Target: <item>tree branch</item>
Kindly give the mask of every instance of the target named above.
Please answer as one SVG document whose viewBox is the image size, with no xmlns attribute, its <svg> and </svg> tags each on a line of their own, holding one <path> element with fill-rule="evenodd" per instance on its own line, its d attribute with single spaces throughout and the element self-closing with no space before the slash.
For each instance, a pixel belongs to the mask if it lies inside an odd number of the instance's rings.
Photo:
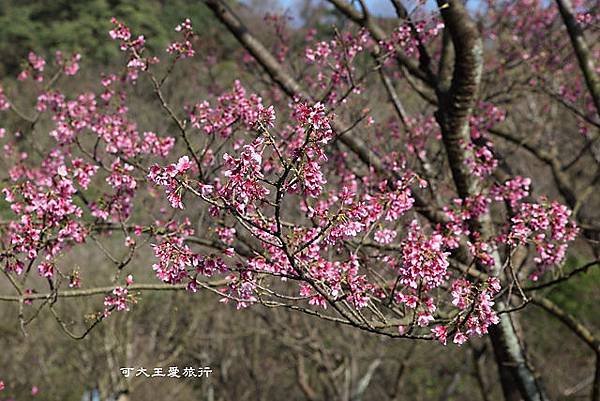
<svg viewBox="0 0 600 401">
<path fill-rule="evenodd" d="M 108 286 L 104 287 L 98 287 L 86 289 L 71 290 L 63 292 L 54 293 L 24 294 L 21 296 L 16 296 L 0 295 L 0 301 L 17 302 L 21 300 L 29 301 L 38 300 L 42 300 L 56 296 L 59 298 L 71 298 L 82 297 L 101 294 L 106 294 L 111 292 L 120 286 Z M 168 284 L 133 284 L 126 287 L 130 290 L 145 291 L 175 291 L 186 290 L 187 286 L 184 284 L 178 284 L 174 285 Z M 207 286 L 212 287 L 218 287 L 227 284 L 227 281 L 223 280 L 208 282 L 203 284 Z"/>
<path fill-rule="evenodd" d="M 599 117 L 600 115 L 600 80 L 596 73 L 596 68 L 594 64 L 594 58 L 587 45 L 585 39 L 584 34 L 575 17 L 571 0 L 556 0 L 559 10 L 568 33 L 582 73 L 583 73 L 586 84 L 591 95 Z"/>
</svg>

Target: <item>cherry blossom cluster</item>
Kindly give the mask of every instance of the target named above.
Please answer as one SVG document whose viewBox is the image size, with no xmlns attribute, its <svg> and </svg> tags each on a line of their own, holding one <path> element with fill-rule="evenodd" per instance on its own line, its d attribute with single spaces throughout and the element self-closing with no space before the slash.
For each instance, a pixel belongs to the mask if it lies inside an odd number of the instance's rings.
<svg viewBox="0 0 600 401">
<path fill-rule="evenodd" d="M 63 72 L 68 76 L 76 75 L 80 68 L 79 63 L 81 59 L 81 55 L 78 53 L 73 53 L 69 60 L 64 60 L 62 52 L 58 51 L 55 54 L 55 61 L 57 65 L 62 67 Z"/>
<path fill-rule="evenodd" d="M 519 176 L 515 176 L 515 177 L 507 181 L 502 185 L 494 185 L 490 191 L 490 197 L 496 201 L 505 201 L 509 203 L 512 208 L 516 208 L 519 201 L 525 198 L 529 195 L 531 179 Z"/>
<path fill-rule="evenodd" d="M 476 177 L 484 178 L 490 175 L 496 168 L 498 164 L 498 160 L 495 157 L 492 150 L 493 146 L 491 142 L 487 142 L 481 146 L 477 146 L 472 143 L 467 144 L 465 148 L 471 150 L 472 157 L 466 158 L 465 163 Z"/>
<path fill-rule="evenodd" d="M 506 120 L 506 111 L 491 103 L 485 102 L 480 102 L 476 113 L 470 116 L 469 123 L 470 121 L 470 133 L 471 139 L 475 141 L 481 139 L 479 138 L 489 139 L 487 131 Z"/>
<path fill-rule="evenodd" d="M 34 80 L 41 83 L 44 79 L 43 73 L 46 65 L 46 60 L 42 57 L 33 52 L 30 52 L 27 59 L 27 64 L 25 68 L 21 72 L 18 76 L 18 79 L 22 81 L 30 77 L 31 76 Z"/>
<path fill-rule="evenodd" d="M 126 287 L 117 287 L 113 290 L 111 294 L 106 296 L 104 300 L 104 306 L 103 317 L 108 317 L 114 310 L 119 311 L 129 311 L 131 303 L 136 303 L 136 299 L 129 293 L 129 287 L 133 282 L 133 275 L 128 275 L 126 279 Z"/>
<path fill-rule="evenodd" d="M 69 168 L 65 164 L 63 155 L 56 150 L 49 158 L 45 159 L 39 169 L 30 169 L 21 164 L 14 166 L 9 173 L 13 182 L 12 186 L 3 188 L 2 192 L 12 211 L 21 218 L 8 224 L 8 234 L 12 255 L 6 258 L 6 268 L 21 275 L 25 266 L 19 255 L 31 261 L 43 256 L 38 268 L 40 275 L 46 278 L 52 278 L 55 272 L 53 260 L 61 251 L 69 248 L 71 243 L 81 243 L 85 241 L 87 230 L 80 221 L 83 211 L 75 202 L 74 198 L 77 191 L 75 183 L 79 181 L 87 184 L 88 177 L 93 175 L 97 169 L 91 167 L 86 170 L 84 166 Z M 72 177 L 76 170 L 78 177 Z"/>
<path fill-rule="evenodd" d="M 441 134 L 439 129 L 433 116 L 423 116 L 418 118 L 409 118 L 407 122 L 410 128 L 408 131 L 408 138 L 404 137 L 406 150 L 410 153 L 415 154 L 422 158 L 426 157 L 426 147 L 430 139 L 441 140 Z M 392 125 L 391 128 L 396 137 L 400 137 L 400 130 L 397 125 Z"/>
<path fill-rule="evenodd" d="M 344 100 L 344 92 L 349 90 L 353 93 L 360 93 L 361 89 L 354 76 L 355 72 L 354 62 L 358 55 L 368 49 L 373 47 L 374 43 L 370 38 L 369 34 L 365 30 L 361 30 L 355 35 L 349 32 L 341 33 L 334 39 L 330 41 L 322 41 L 318 42 L 312 47 L 307 47 L 305 51 L 305 60 L 315 66 L 315 71 L 309 78 L 312 82 L 312 86 L 316 89 L 327 90 L 326 97 L 326 105 L 333 105 Z"/>
<path fill-rule="evenodd" d="M 264 177 L 262 170 L 263 153 L 265 148 L 265 142 L 263 137 L 259 137 L 251 143 L 243 146 L 241 153 L 237 158 L 226 153 L 223 156 L 225 170 L 223 174 L 226 180 L 217 190 L 219 197 L 226 201 L 226 203 L 239 213 L 243 215 L 254 210 L 256 204 L 265 199 L 270 192 L 265 186 L 262 180 Z"/>
<path fill-rule="evenodd" d="M 331 116 L 327 115 L 324 104 L 318 103 L 312 106 L 302 102 L 295 102 L 292 106 L 292 119 L 297 124 L 296 131 L 298 134 L 295 141 L 288 143 L 287 147 L 287 151 L 290 156 L 295 158 L 299 158 L 301 162 L 299 166 L 300 172 L 299 182 L 307 195 L 313 198 L 317 198 L 321 194 L 323 187 L 327 182 L 321 169 L 321 164 L 328 160 L 322 148 L 333 138 L 333 131 L 331 127 Z M 297 188 L 293 183 L 289 188 L 292 192 Z"/>
<path fill-rule="evenodd" d="M 469 150 L 472 156 L 465 160 L 466 165 L 470 168 L 474 175 L 482 179 L 490 175 L 496 169 L 498 162 L 494 154 L 494 147 L 488 133 L 490 129 L 504 121 L 506 117 L 506 112 L 500 108 L 490 103 L 484 102 L 479 103 L 477 113 L 471 115 L 469 121 L 471 142 L 464 144 L 465 148 Z"/>
<path fill-rule="evenodd" d="M 434 234 L 428 237 L 424 235 L 417 221 L 413 220 L 409 225 L 407 238 L 403 241 L 402 258 L 402 263 L 399 268 L 400 278 L 400 282 L 410 290 L 417 290 L 428 291 L 441 285 L 446 280 L 449 263 L 448 260 L 449 252 L 444 251 L 444 241 L 441 234 Z"/>
<path fill-rule="evenodd" d="M 247 130 L 258 129 L 261 125 L 264 127 L 272 127 L 275 119 L 274 111 L 272 106 L 266 107 L 262 104 L 262 100 L 257 94 L 251 94 L 247 96 L 246 91 L 237 79 L 231 92 L 227 92 L 218 97 L 217 104 L 214 108 L 206 101 L 198 103 L 189 109 L 189 115 L 190 121 L 193 127 L 200 129 L 207 134 L 218 134 L 222 136 L 227 137 L 231 135 L 237 127 L 235 125 L 241 125 Z"/>
<path fill-rule="evenodd" d="M 6 96 L 3 88 L 0 84 L 0 111 L 2 111 L 6 110 L 10 108 L 10 104 L 7 97 Z"/>
<path fill-rule="evenodd" d="M 151 64 L 155 64 L 159 62 L 158 57 L 142 57 L 145 50 L 145 38 L 142 34 L 135 38 L 133 37 L 130 29 L 123 23 L 114 18 L 111 21 L 115 28 L 109 31 L 109 35 L 112 40 L 119 41 L 121 50 L 129 55 L 129 58 L 127 63 L 128 73 L 127 77 L 133 82 L 137 80 L 140 71 L 146 71 Z"/>
<path fill-rule="evenodd" d="M 220 303 L 227 304 L 232 300 L 236 300 L 236 306 L 237 310 L 247 308 L 258 301 L 256 294 L 257 283 L 256 282 L 256 275 L 250 271 L 243 271 L 238 274 L 231 274 L 225 277 L 228 281 L 227 287 L 220 290 L 223 296 L 220 300 Z"/>
<path fill-rule="evenodd" d="M 184 189 L 182 183 L 176 178 L 180 177 L 188 171 L 192 166 L 188 156 L 182 156 L 177 163 L 171 164 L 164 169 L 157 165 L 153 165 L 150 169 L 148 177 L 152 182 L 165 188 L 168 200 L 172 207 L 183 209 L 182 197 L 183 189 Z"/>
<path fill-rule="evenodd" d="M 143 132 L 143 141 L 140 145 L 140 153 L 147 154 L 151 154 L 163 157 L 167 157 L 169 154 L 175 143 L 174 137 L 166 136 L 168 137 L 159 137 L 156 133 L 152 132 Z"/>
<path fill-rule="evenodd" d="M 514 246 L 522 245 L 528 242 L 534 246 L 537 254 L 534 260 L 538 268 L 530 277 L 536 281 L 543 273 L 552 267 L 561 264 L 564 259 L 569 242 L 573 241 L 578 234 L 578 230 L 571 218 L 571 212 L 566 206 L 554 201 L 551 202 L 542 198 L 540 203 L 532 203 L 524 202 L 519 205 L 518 213 L 511 218 L 511 224 L 507 239 L 508 243 Z"/>
<path fill-rule="evenodd" d="M 499 323 L 499 318 L 493 307 L 494 303 L 493 298 L 501 289 L 499 280 L 496 278 L 490 278 L 486 282 L 479 285 L 475 285 L 466 279 L 460 278 L 453 281 L 451 288 L 452 303 L 460 311 L 449 325 L 438 325 L 430 329 L 434 335 L 442 344 L 446 345 L 448 337 L 453 334 L 453 342 L 459 346 L 465 343 L 469 337 L 475 336 L 479 337 L 487 334 L 490 326 Z"/>
<path fill-rule="evenodd" d="M 180 32 L 183 36 L 182 41 L 178 42 L 174 42 L 169 45 L 166 51 L 171 54 L 175 55 L 176 58 L 189 58 L 194 56 L 195 52 L 193 48 L 192 42 L 194 35 L 190 19 L 185 19 L 182 23 L 176 26 L 175 31 Z"/>
<path fill-rule="evenodd" d="M 163 282 L 172 284 L 187 283 L 187 289 L 192 292 L 196 292 L 198 288 L 198 276 L 207 277 L 228 272 L 229 268 L 221 255 L 202 255 L 193 251 L 186 242 L 186 238 L 195 232 L 191 229 L 189 220 L 185 220 L 180 224 L 175 221 L 165 223 L 166 235 L 157 235 L 156 238 L 159 242 L 151 245 L 155 256 L 158 260 L 152 267 L 157 277 Z M 223 255 L 230 255 L 229 250 Z"/>
<path fill-rule="evenodd" d="M 393 31 L 389 39 L 381 42 L 380 45 L 387 54 L 393 56 L 399 49 L 409 56 L 418 55 L 418 49 L 420 45 L 430 42 L 433 38 L 437 37 L 444 27 L 444 24 L 438 19 L 433 19 L 429 20 L 422 20 L 415 22 L 405 22 Z"/>
</svg>

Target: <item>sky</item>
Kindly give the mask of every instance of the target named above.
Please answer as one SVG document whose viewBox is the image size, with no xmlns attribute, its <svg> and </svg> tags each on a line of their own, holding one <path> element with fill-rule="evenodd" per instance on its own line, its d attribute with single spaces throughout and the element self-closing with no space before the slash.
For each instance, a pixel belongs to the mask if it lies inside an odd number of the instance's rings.
<svg viewBox="0 0 600 401">
<path fill-rule="evenodd" d="M 391 0 L 365 0 L 370 12 L 374 15 L 383 17 L 384 16 L 394 16 L 395 12 Z M 297 8 L 297 3 L 302 0 L 272 0 L 268 3 L 272 3 L 277 9 L 272 11 L 281 12 L 288 11 L 288 15 L 295 16 L 294 10 Z M 416 2 L 417 1 L 404 1 L 404 3 L 410 11 Z M 431 0 L 427 0 L 426 5 L 428 8 L 435 7 L 435 1 Z M 325 0 L 312 0 L 316 3 L 320 1 L 325 2 Z M 251 4 L 253 0 L 246 0 L 247 3 Z M 357 5 L 358 2 L 354 1 Z"/>
<path fill-rule="evenodd" d="M 393 6 L 391 0 L 365 0 L 370 12 L 374 15 L 381 17 L 388 17 L 395 16 L 395 11 Z M 295 9 L 297 9 L 297 3 L 303 0 L 270 0 L 269 3 L 274 5 L 275 9 L 271 11 L 282 13 L 286 11 L 289 16 L 296 17 Z M 410 12 L 415 8 L 418 2 L 423 2 L 423 0 L 403 0 L 402 2 Z M 471 0 L 467 2 L 467 7 L 472 10 L 474 10 L 481 5 L 482 0 Z M 425 8 L 429 10 L 433 10 L 438 7 L 435 0 L 424 0 Z M 314 2 L 326 2 L 326 0 L 311 0 Z M 358 1 L 354 0 L 349 0 L 354 2 L 358 9 Z M 246 0 L 246 3 L 251 4 L 253 0 Z"/>
</svg>

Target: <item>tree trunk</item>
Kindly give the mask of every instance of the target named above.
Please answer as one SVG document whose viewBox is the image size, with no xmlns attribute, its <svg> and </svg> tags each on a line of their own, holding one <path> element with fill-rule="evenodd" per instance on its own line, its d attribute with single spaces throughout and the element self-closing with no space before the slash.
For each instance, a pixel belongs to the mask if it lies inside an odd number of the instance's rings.
<svg viewBox="0 0 600 401">
<path fill-rule="evenodd" d="M 490 337 L 494 352 L 500 378 L 503 393 L 506 401 L 544 401 L 548 399 L 533 373 L 526 362 L 524 351 L 513 324 L 511 315 L 507 314 L 502 314 L 500 323 L 490 329 Z"/>
</svg>

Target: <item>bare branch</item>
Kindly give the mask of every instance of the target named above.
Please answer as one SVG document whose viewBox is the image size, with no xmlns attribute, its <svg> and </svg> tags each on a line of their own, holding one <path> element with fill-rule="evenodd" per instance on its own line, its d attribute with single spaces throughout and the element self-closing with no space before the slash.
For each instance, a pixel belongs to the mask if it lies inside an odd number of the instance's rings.
<svg viewBox="0 0 600 401">
<path fill-rule="evenodd" d="M 72 298 L 89 296 L 109 293 L 120 286 L 107 286 L 105 287 L 98 287 L 86 289 L 72 290 L 56 293 L 57 298 Z M 128 286 L 128 290 L 143 291 L 177 291 L 186 290 L 187 286 L 183 284 L 171 285 L 173 284 L 133 284 Z M 44 300 L 53 297 L 54 293 L 34 293 L 32 294 L 24 294 L 21 296 L 14 296 L 0 295 L 0 301 L 18 302 L 22 300 L 32 301 L 35 300 Z M 219 280 L 202 284 L 214 288 L 225 285 L 227 282 L 224 280 Z"/>
</svg>

